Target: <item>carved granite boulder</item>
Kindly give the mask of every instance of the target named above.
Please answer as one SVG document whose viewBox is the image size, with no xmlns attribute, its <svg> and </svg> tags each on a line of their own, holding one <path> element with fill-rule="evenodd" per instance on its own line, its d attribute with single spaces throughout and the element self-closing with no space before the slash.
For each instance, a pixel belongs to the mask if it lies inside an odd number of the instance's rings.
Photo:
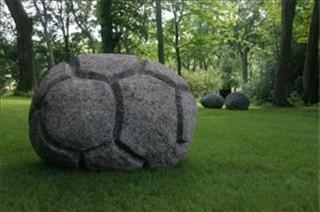
<svg viewBox="0 0 320 212">
<path fill-rule="evenodd" d="M 56 165 L 89 169 L 131 169 L 148 167 L 175 166 L 178 162 L 188 151 L 195 125 L 197 113 L 196 101 L 189 91 L 186 82 L 180 77 L 161 64 L 148 61 L 140 61 L 135 56 L 110 54 L 79 55 L 68 63 L 61 63 L 52 68 L 44 77 L 34 95 L 29 115 L 29 132 L 32 145 L 36 152 L 43 160 Z"/>
</svg>

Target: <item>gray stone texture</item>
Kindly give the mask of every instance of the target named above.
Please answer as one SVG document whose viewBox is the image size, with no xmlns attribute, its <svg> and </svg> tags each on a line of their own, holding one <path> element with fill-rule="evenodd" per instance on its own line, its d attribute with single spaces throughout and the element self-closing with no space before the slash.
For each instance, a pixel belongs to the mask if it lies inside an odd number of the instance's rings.
<svg viewBox="0 0 320 212">
<path fill-rule="evenodd" d="M 29 115 L 29 131 L 31 143 L 39 157 L 48 162 L 56 165 L 94 170 L 117 169 L 131 169 L 151 167 L 175 166 L 183 156 L 187 154 L 195 126 L 197 111 L 195 99 L 189 92 L 186 82 L 172 71 L 161 64 L 148 61 L 141 61 L 134 56 L 111 54 L 91 54 L 77 56 L 69 63 L 61 63 L 51 69 L 41 82 L 33 97 Z"/>
<path fill-rule="evenodd" d="M 203 107 L 208 108 L 221 109 L 224 103 L 224 99 L 221 95 L 217 94 L 208 94 L 200 99 L 200 103 L 201 103 Z"/>
<path fill-rule="evenodd" d="M 248 109 L 250 104 L 250 100 L 248 96 L 245 93 L 241 92 L 235 92 L 228 95 L 225 100 L 225 105 L 227 109 L 234 110 L 246 110 Z"/>
</svg>

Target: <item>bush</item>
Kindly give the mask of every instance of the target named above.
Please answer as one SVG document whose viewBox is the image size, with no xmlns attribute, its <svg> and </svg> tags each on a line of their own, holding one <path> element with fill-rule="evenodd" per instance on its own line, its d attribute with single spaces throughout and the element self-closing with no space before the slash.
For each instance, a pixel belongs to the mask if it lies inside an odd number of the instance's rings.
<svg viewBox="0 0 320 212">
<path fill-rule="evenodd" d="M 288 100 L 289 104 L 290 104 L 295 107 L 301 107 L 305 104 L 304 103 L 301 97 L 298 93 L 299 92 L 294 91 L 296 92 L 291 93 L 288 98 Z"/>
<path fill-rule="evenodd" d="M 14 96 L 27 97 L 32 97 L 33 96 L 33 92 L 32 91 L 28 92 L 24 92 L 16 90 L 15 90 L 13 94 Z"/>
<path fill-rule="evenodd" d="M 220 89 L 221 85 L 221 80 L 219 76 L 219 75 L 212 71 L 199 71 L 193 72 L 187 71 L 183 73 L 183 76 L 188 83 L 189 86 L 193 95 L 197 98 L 199 98 L 205 96 L 205 95 L 210 93 L 214 93 Z"/>
<path fill-rule="evenodd" d="M 273 102 L 274 98 L 274 88 L 276 67 L 276 62 L 272 60 L 269 59 L 264 66 L 262 71 L 261 72 L 261 77 L 254 79 L 252 79 L 245 85 L 244 90 L 251 98 L 255 103 L 261 104 L 269 102 Z"/>
</svg>

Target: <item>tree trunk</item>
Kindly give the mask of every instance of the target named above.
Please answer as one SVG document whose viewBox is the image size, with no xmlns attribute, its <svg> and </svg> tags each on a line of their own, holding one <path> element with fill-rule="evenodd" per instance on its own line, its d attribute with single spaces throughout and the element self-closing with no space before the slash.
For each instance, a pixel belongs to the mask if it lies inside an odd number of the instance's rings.
<svg viewBox="0 0 320 212">
<path fill-rule="evenodd" d="M 53 50 L 51 45 L 51 41 L 48 39 L 47 43 L 48 53 L 48 60 L 49 68 L 53 67 L 55 64 L 55 62 Z"/>
<path fill-rule="evenodd" d="M 199 66 L 200 70 L 203 70 L 203 60 L 202 59 L 198 59 L 199 63 Z"/>
<path fill-rule="evenodd" d="M 18 37 L 19 63 L 19 79 L 17 89 L 18 91 L 27 92 L 32 91 L 33 88 L 36 87 L 35 68 L 35 63 L 34 56 L 32 48 L 33 48 L 32 37 L 33 28 L 32 23 L 32 19 L 28 17 L 28 16 L 19 0 L 5 0 L 8 7 L 11 15 L 14 20 L 16 26 Z"/>
<path fill-rule="evenodd" d="M 177 65 L 177 71 L 179 76 L 183 75 L 181 73 L 181 59 L 180 55 L 179 40 L 179 32 L 178 23 L 176 23 L 175 28 L 175 49 L 176 53 Z"/>
<path fill-rule="evenodd" d="M 53 52 L 51 44 L 51 40 L 49 36 L 48 28 L 48 24 L 47 9 L 45 0 L 40 1 L 42 2 L 43 10 L 44 14 L 43 25 L 45 37 L 46 43 L 48 50 L 48 62 L 49 68 L 53 67 L 55 65 L 55 61 Z"/>
<path fill-rule="evenodd" d="M 303 85 L 304 89 L 303 96 L 305 103 L 313 104 L 319 102 L 319 60 L 318 55 L 319 33 L 319 1 L 315 0 L 315 3 L 310 28 L 307 48 L 306 53 L 306 57 L 304 66 L 303 81 Z"/>
<path fill-rule="evenodd" d="M 67 60 L 69 60 L 71 56 L 70 50 L 69 39 L 69 26 L 70 18 L 69 13 L 66 20 L 66 27 L 65 31 L 66 30 L 64 35 L 65 51 Z"/>
<path fill-rule="evenodd" d="M 112 28 L 113 27 L 112 10 L 112 0 L 101 0 L 100 14 L 101 18 L 101 30 L 102 44 L 103 52 L 108 53 L 113 53 L 116 45 L 114 43 Z"/>
<path fill-rule="evenodd" d="M 206 60 L 204 59 L 203 58 L 203 62 L 204 70 L 207 71 L 208 71 L 208 64 Z"/>
<path fill-rule="evenodd" d="M 288 93 L 288 86 L 289 66 L 290 50 L 292 35 L 293 22 L 295 11 L 296 0 L 282 0 L 281 5 L 281 40 L 280 47 L 279 66 L 276 78 L 275 87 L 275 104 L 279 106 L 289 106 L 287 99 Z"/>
<path fill-rule="evenodd" d="M 164 41 L 163 34 L 162 19 L 162 15 L 161 0 L 156 0 L 156 20 L 157 32 L 158 50 L 158 59 L 160 63 L 165 64 L 164 51 Z"/>
<path fill-rule="evenodd" d="M 196 65 L 197 67 L 196 60 L 197 59 L 193 59 L 193 64 L 192 71 L 195 72 L 196 70 Z"/>
<path fill-rule="evenodd" d="M 68 3 L 69 2 L 60 1 L 56 1 L 59 2 L 60 2 L 59 5 L 58 9 L 59 13 L 56 17 L 57 18 L 59 23 L 59 27 L 61 31 L 63 36 L 64 48 L 65 59 L 68 60 L 69 60 L 71 56 L 70 52 L 69 43 L 69 30 L 70 12 L 70 7 Z M 64 21 L 64 17 L 66 16 L 66 21 Z"/>
<path fill-rule="evenodd" d="M 91 50 L 93 54 L 94 53 L 96 52 L 95 45 L 95 41 L 87 26 L 88 25 L 84 26 L 79 19 L 79 18 L 76 14 L 76 13 L 73 2 L 75 0 L 71 0 L 69 1 L 70 5 L 70 9 L 74 17 L 74 19 L 77 25 L 81 30 L 81 31 L 88 39 L 88 46 Z"/>
<path fill-rule="evenodd" d="M 249 51 L 248 49 L 244 49 L 241 53 L 242 65 L 242 79 L 244 83 L 247 83 L 248 81 L 248 55 Z"/>
<path fill-rule="evenodd" d="M 181 76 L 181 60 L 180 56 L 179 39 L 179 23 L 177 15 L 177 3 L 173 3 L 175 4 L 174 7 L 173 11 L 174 15 L 175 34 L 175 48 L 177 64 L 177 71 L 179 76 Z"/>
<path fill-rule="evenodd" d="M 43 11 L 43 13 L 42 15 L 39 8 L 37 4 L 37 0 L 33 0 L 33 3 L 39 15 L 40 13 L 42 17 L 40 19 L 41 24 L 44 30 L 44 39 L 47 47 L 48 53 L 48 68 L 50 68 L 54 66 L 55 64 L 54 56 L 51 44 L 51 41 L 50 36 L 48 30 L 48 22 L 47 5 L 45 0 L 41 0 L 42 7 Z"/>
</svg>

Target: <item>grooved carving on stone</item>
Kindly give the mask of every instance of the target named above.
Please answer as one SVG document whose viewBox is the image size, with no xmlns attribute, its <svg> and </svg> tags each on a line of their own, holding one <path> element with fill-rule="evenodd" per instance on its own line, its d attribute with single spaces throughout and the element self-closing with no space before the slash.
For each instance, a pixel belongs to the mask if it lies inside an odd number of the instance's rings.
<svg viewBox="0 0 320 212">
<path fill-rule="evenodd" d="M 43 121 L 43 119 L 40 114 L 40 129 L 41 133 L 46 141 L 47 142 L 51 144 L 55 147 L 61 149 L 62 149 L 73 152 L 79 152 L 79 150 L 77 149 L 75 149 L 71 147 L 67 147 L 63 145 L 58 142 L 53 138 L 51 136 L 48 132 L 45 124 Z"/>
<path fill-rule="evenodd" d="M 189 89 L 185 86 L 181 85 L 176 85 L 173 80 L 163 75 L 153 73 L 145 70 L 145 68 L 143 68 L 142 70 L 141 68 L 141 73 L 147 75 L 151 76 L 166 83 L 168 85 L 174 88 L 175 90 L 175 103 L 177 110 L 177 118 L 178 122 L 177 131 L 177 143 L 184 143 L 188 142 L 183 139 L 183 118 L 184 120 L 183 113 L 183 109 L 181 99 L 181 91 L 184 91 Z"/>
<path fill-rule="evenodd" d="M 132 150 L 126 145 L 119 140 L 120 135 L 122 127 L 123 119 L 123 104 L 122 100 L 120 87 L 118 83 L 111 84 L 112 89 L 117 102 L 116 111 L 116 119 L 114 133 L 115 142 L 118 147 L 129 154 L 133 158 L 144 161 L 144 164 L 148 164 L 147 163 L 146 159 L 136 153 Z M 107 141 L 99 145 L 82 150 L 76 149 L 69 147 L 64 146 L 51 137 L 47 130 L 44 122 L 42 116 L 40 116 L 40 130 L 43 135 L 45 140 L 52 145 L 57 148 L 80 153 L 79 162 L 79 167 L 85 165 L 83 161 L 84 157 L 83 153 L 98 148 L 98 147 L 106 145 Z M 77 58 L 74 58 L 68 63 L 71 67 L 75 76 L 76 77 L 86 79 L 92 79 L 108 83 L 109 85 L 111 81 L 102 75 L 92 72 L 88 75 L 82 75 L 79 71 L 79 63 Z M 35 105 L 35 109 L 31 113 L 37 110 L 41 109 L 42 105 L 44 102 L 47 92 L 53 87 L 59 83 L 71 78 L 71 76 L 63 76 L 58 78 L 50 83 L 45 91 L 43 96 L 41 96 L 39 100 Z M 117 79 L 125 78 L 130 76 L 129 72 L 123 74 L 118 74 Z M 117 100 L 120 98 L 120 101 Z"/>
<path fill-rule="evenodd" d="M 107 77 L 101 74 L 95 72 L 89 71 L 83 71 L 83 69 L 80 73 L 80 71 L 76 71 L 75 74 L 76 77 L 81 79 L 96 80 L 108 83 L 108 84 L 112 84 L 112 83 L 121 79 L 130 77 L 135 75 L 135 72 L 132 70 L 121 73 L 115 74 L 113 76 L 109 77 Z"/>
<path fill-rule="evenodd" d="M 67 62 L 71 68 L 71 71 L 72 69 L 74 75 L 76 75 L 76 73 L 79 69 L 80 66 L 79 61 L 77 57 L 73 57 L 70 61 Z"/>
<path fill-rule="evenodd" d="M 41 109 L 42 103 L 43 102 L 48 91 L 53 87 L 59 83 L 64 82 L 66 80 L 71 79 L 71 76 L 65 75 L 63 76 L 62 76 L 56 79 L 49 83 L 46 89 L 43 93 L 43 95 L 39 97 L 38 101 L 34 103 L 34 107 L 32 111 L 31 110 L 31 114 L 35 111 Z"/>
<path fill-rule="evenodd" d="M 163 75 L 159 74 L 153 73 L 144 69 L 142 69 L 141 71 L 140 69 L 140 74 L 145 75 L 147 75 L 155 78 L 161 81 L 162 81 L 171 87 L 172 87 L 179 90 L 188 90 L 188 88 L 186 86 L 182 85 L 176 85 L 173 80 Z"/>
<path fill-rule="evenodd" d="M 144 61 L 140 63 L 140 67 L 137 73 L 144 75 L 150 76 L 159 80 L 174 88 L 176 95 L 176 102 L 175 102 L 177 109 L 178 126 L 177 135 L 177 143 L 184 143 L 189 142 L 182 138 L 183 136 L 183 109 L 181 103 L 181 95 L 180 91 L 186 91 L 189 89 L 183 85 L 176 85 L 172 79 L 163 75 L 150 72 L 150 71 L 145 70 L 146 62 L 148 61 Z M 99 80 L 119 87 L 120 93 L 115 93 L 116 89 L 112 86 L 114 93 L 116 98 L 121 95 L 121 89 L 118 83 L 114 83 L 122 79 L 124 79 L 135 75 L 136 73 L 135 69 L 121 73 L 115 74 L 110 77 L 106 77 L 103 75 L 95 72 L 89 71 L 79 70 L 79 60 L 76 58 L 74 58 L 71 63 L 69 63 L 74 71 L 76 77 L 84 79 L 88 79 Z M 117 109 L 119 103 L 117 100 Z M 117 118 L 116 126 L 119 120 Z M 122 99 L 121 102 L 122 105 Z"/>
<path fill-rule="evenodd" d="M 179 90 L 177 89 L 175 89 L 175 102 L 177 109 L 177 117 L 178 121 L 177 132 L 177 142 L 180 143 L 185 143 L 189 141 L 184 140 L 183 137 L 183 109 L 181 99 L 181 94 Z"/>
<path fill-rule="evenodd" d="M 92 79 L 102 81 L 112 85 L 111 86 L 114 96 L 116 100 L 116 114 L 115 118 L 116 118 L 114 130 L 113 129 L 114 137 L 114 141 L 120 150 L 121 149 L 137 160 L 144 161 L 144 165 L 148 163 L 147 160 L 135 152 L 129 147 L 120 140 L 120 136 L 122 128 L 123 122 L 123 116 L 124 110 L 122 97 L 121 93 L 121 89 L 119 83 L 115 82 L 116 83 L 111 83 L 113 82 L 120 79 L 129 77 L 134 75 L 135 74 L 134 70 L 127 71 L 122 73 L 116 74 L 109 78 L 108 78 L 101 74 L 93 72 L 87 72 L 88 74 L 87 73 L 83 71 L 81 72 L 79 68 L 79 62 L 77 58 L 74 58 L 70 65 L 71 66 L 76 77 L 84 79 Z M 85 151 L 89 151 L 98 147 L 98 146 L 91 148 Z M 98 145 L 101 146 L 105 145 L 105 143 Z"/>
<path fill-rule="evenodd" d="M 122 129 L 124 116 L 124 111 L 123 100 L 119 83 L 116 82 L 111 85 L 116 101 L 116 120 L 114 130 L 114 137 L 115 143 L 118 147 L 126 152 L 134 158 L 138 160 L 144 161 L 148 161 L 140 155 L 133 151 L 132 149 L 122 142 L 121 143 L 120 137 Z"/>
<path fill-rule="evenodd" d="M 137 72 L 133 69 L 120 73 L 115 74 L 109 77 L 107 77 L 99 73 L 94 72 L 81 69 L 81 72 L 79 71 L 80 69 L 75 69 L 75 77 L 82 79 L 97 80 L 105 82 L 109 84 L 111 84 L 118 81 L 122 79 L 128 78 L 137 74 L 138 73 L 144 75 L 150 76 L 159 80 L 165 83 L 169 86 L 179 90 L 182 91 L 188 91 L 187 87 L 183 85 L 177 85 L 169 78 L 165 76 L 147 71 L 143 69 L 138 69 L 138 72 Z"/>
</svg>

